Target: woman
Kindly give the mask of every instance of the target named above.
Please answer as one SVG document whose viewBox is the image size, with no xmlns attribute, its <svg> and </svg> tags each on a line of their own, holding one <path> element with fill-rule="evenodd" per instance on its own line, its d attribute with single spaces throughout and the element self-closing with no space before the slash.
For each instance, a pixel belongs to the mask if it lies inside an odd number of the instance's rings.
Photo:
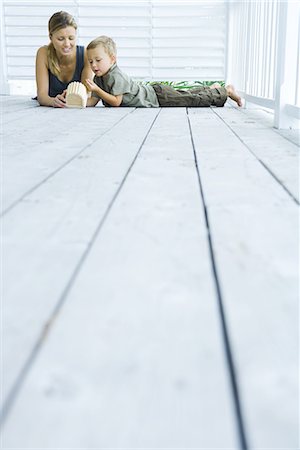
<svg viewBox="0 0 300 450">
<path fill-rule="evenodd" d="M 69 83 L 73 81 L 80 81 L 85 82 L 87 78 L 93 79 L 93 75 L 86 54 L 84 47 L 76 45 L 76 35 L 77 25 L 73 17 L 66 12 L 61 11 L 52 15 L 48 25 L 50 41 L 50 45 L 39 48 L 36 59 L 37 100 L 41 106 L 65 107 L 65 91 Z"/>
</svg>

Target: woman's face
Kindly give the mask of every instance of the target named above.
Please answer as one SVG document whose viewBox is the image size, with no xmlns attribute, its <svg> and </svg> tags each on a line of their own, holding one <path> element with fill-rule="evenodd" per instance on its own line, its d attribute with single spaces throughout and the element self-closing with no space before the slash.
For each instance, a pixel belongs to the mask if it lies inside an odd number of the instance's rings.
<svg viewBox="0 0 300 450">
<path fill-rule="evenodd" d="M 71 55 L 75 52 L 76 46 L 76 32 L 75 28 L 71 26 L 67 26 L 56 31 L 49 37 L 56 51 L 58 56 L 66 56 Z"/>
</svg>

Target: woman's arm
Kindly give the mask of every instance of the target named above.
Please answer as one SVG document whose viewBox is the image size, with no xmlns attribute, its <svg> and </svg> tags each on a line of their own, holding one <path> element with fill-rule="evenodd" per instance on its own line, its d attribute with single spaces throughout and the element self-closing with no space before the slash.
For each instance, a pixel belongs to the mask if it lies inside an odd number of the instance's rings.
<svg viewBox="0 0 300 450">
<path fill-rule="evenodd" d="M 95 106 L 99 101 L 100 100 L 95 97 L 91 97 L 91 92 L 88 88 L 88 84 L 86 83 L 86 79 L 93 80 L 93 72 L 90 67 L 89 61 L 88 61 L 86 49 L 84 51 L 84 67 L 82 71 L 81 78 L 81 82 L 85 85 L 88 90 L 87 91 L 88 96 L 87 103 L 87 107 Z"/>
<path fill-rule="evenodd" d="M 86 48 L 84 51 L 84 65 L 81 76 L 81 82 L 88 87 L 86 81 L 86 79 L 90 79 L 92 82 L 94 76 L 93 71 L 92 72 L 87 56 Z"/>
<path fill-rule="evenodd" d="M 85 106 L 89 107 L 96 106 L 96 105 L 99 101 L 99 99 L 95 97 L 89 97 L 87 100 L 87 105 Z"/>
<path fill-rule="evenodd" d="M 55 97 L 51 97 L 48 95 L 49 87 L 48 61 L 47 56 L 47 47 L 45 46 L 39 49 L 36 56 L 36 72 L 37 94 L 37 98 L 40 105 L 42 106 L 65 107 L 65 99 L 63 94 L 60 94 Z"/>
<path fill-rule="evenodd" d="M 111 106 L 116 107 L 120 106 L 122 102 L 123 96 L 122 94 L 118 95 L 109 94 L 98 86 L 92 81 L 88 79 L 86 79 L 86 86 L 87 84 L 89 90 L 96 93 L 99 97 Z"/>
</svg>

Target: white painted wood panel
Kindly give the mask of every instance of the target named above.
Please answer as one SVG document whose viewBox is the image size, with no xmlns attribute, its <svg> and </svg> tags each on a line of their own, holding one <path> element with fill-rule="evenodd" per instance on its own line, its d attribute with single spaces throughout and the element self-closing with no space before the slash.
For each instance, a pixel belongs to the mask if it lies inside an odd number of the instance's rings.
<svg viewBox="0 0 300 450">
<path fill-rule="evenodd" d="M 114 1 L 109 3 L 106 1 L 92 1 L 80 0 L 75 2 L 79 5 L 78 16 L 88 18 L 93 17 L 97 17 L 101 19 L 103 17 L 115 17 L 120 18 L 133 17 L 148 17 L 150 10 L 150 5 L 151 1 L 138 1 L 134 2 L 126 1 Z"/>
<path fill-rule="evenodd" d="M 78 117 L 78 111 L 56 109 L 52 112 L 50 108 L 36 107 L 26 119 L 19 118 L 17 122 L 13 120 L 4 126 L 4 132 L 8 136 L 3 138 L 4 149 L 3 156 L 3 172 L 5 191 L 2 206 L 5 210 L 22 198 L 25 193 L 41 183 L 78 154 L 84 147 L 88 148 L 97 139 L 103 135 L 125 116 L 129 113 L 130 109 L 122 109 L 108 110 L 105 122 L 99 120 L 100 108 L 92 111 L 87 108 L 85 116 L 85 123 L 80 128 L 74 118 Z M 55 131 L 48 124 L 52 121 L 56 121 Z M 86 122 L 92 120 L 87 129 Z M 99 116 L 95 115 L 96 110 Z"/>
<path fill-rule="evenodd" d="M 92 30 L 98 29 L 94 37 L 102 33 L 102 27 L 111 29 L 123 27 L 130 28 L 140 28 L 144 27 L 147 28 L 151 27 L 151 18 L 148 14 L 144 16 L 129 16 L 130 12 L 128 10 L 125 16 L 111 16 L 105 17 L 100 9 L 101 12 L 99 16 L 99 13 L 94 16 L 85 17 L 83 16 L 80 17 L 80 34 L 83 35 L 87 34 L 90 35 Z"/>
<path fill-rule="evenodd" d="M 282 183 L 295 199 L 299 202 L 299 149 L 300 139 L 298 139 L 298 146 L 291 142 L 287 141 L 284 137 L 277 133 L 269 126 L 270 121 L 265 119 L 268 114 L 258 110 L 253 109 L 247 110 L 243 109 L 242 112 L 234 110 L 229 112 L 228 109 L 217 109 L 217 113 L 249 148 L 260 161 L 265 164 L 278 180 Z"/>
<path fill-rule="evenodd" d="M 219 58 L 224 56 L 224 49 L 219 48 L 215 48 L 212 43 L 211 47 L 210 45 L 204 46 L 199 45 L 195 51 L 195 48 L 190 48 L 180 47 L 180 44 L 176 48 L 168 47 L 162 48 L 158 47 L 153 49 L 153 57 L 167 57 L 169 58 L 174 57 L 180 58 L 178 57 L 193 58 L 205 58 L 209 57 L 214 58 Z M 175 41 L 179 44 L 180 41 Z"/>
<path fill-rule="evenodd" d="M 41 351 L 25 382 L 3 432 L 4 446 L 28 448 L 43 446 L 77 448 L 238 448 L 231 398 L 218 315 L 218 310 L 207 241 L 207 235 L 185 108 L 164 109 L 155 123 L 80 272 L 61 311 L 57 315 Z M 86 158 L 75 161 L 22 205 L 15 209 L 15 214 L 24 216 L 23 235 L 34 226 L 27 243 L 37 249 L 34 265 L 30 267 L 31 277 L 35 277 L 36 264 L 48 264 L 48 270 L 41 266 L 42 283 L 32 286 L 28 279 L 30 308 L 24 306 L 16 292 L 7 304 L 14 316 L 12 302 L 22 318 L 21 333 L 27 331 L 19 345 L 23 346 L 34 326 L 24 327 L 24 322 L 40 324 L 44 308 L 39 300 L 45 296 L 45 287 L 52 278 L 51 291 L 56 290 L 70 267 L 68 258 L 75 258 L 68 250 L 82 247 L 93 229 L 91 225 L 107 203 L 107 190 L 120 180 L 116 175 L 124 165 L 124 154 L 136 147 L 138 137 L 159 110 L 137 110 L 129 119 L 107 136 L 104 147 L 94 146 L 85 153 Z M 18 231 L 13 211 L 6 228 L 11 240 Z M 58 297 L 53 292 L 46 295 L 46 299 Z M 104 118 L 107 110 L 103 109 L 100 116 Z M 29 400 L 31 414 L 26 413 Z M 37 432 L 36 417 L 39 423 Z"/>
<path fill-rule="evenodd" d="M 3 354 L 3 395 L 5 400 L 16 379 L 66 287 L 79 261 L 90 242 L 97 226 L 102 219 L 112 199 L 135 156 L 147 131 L 158 112 L 157 109 L 145 109 L 134 119 L 128 115 L 106 134 L 102 136 L 100 124 L 102 118 L 109 121 L 110 109 L 92 109 L 97 118 L 99 139 L 85 146 L 80 140 L 79 136 L 84 133 L 82 129 L 72 130 L 68 134 L 70 148 L 76 148 L 79 141 L 83 152 L 54 174 L 51 179 L 47 179 L 36 189 L 24 197 L 3 219 L 3 256 L 5 260 L 5 269 L 3 275 L 5 280 L 3 310 L 3 338 L 5 342 Z M 48 172 L 53 171 L 52 162 L 49 156 L 51 152 L 57 167 L 57 149 L 62 153 L 68 153 L 68 145 L 66 141 L 62 145 L 59 134 L 50 149 L 45 141 L 41 148 L 48 154 Z M 34 173 L 39 172 L 39 177 L 43 176 L 39 161 L 43 157 L 33 150 L 31 156 L 35 156 L 35 164 L 31 157 L 31 165 L 35 165 Z M 85 134 L 93 135 L 96 123 L 89 120 L 85 127 Z M 28 147 L 37 145 L 29 134 L 26 139 Z M 84 117 L 86 110 L 78 110 L 78 117 Z M 135 127 L 130 127 L 131 120 L 135 120 Z M 6 179 L 2 187 L 6 193 Z M 50 109 L 51 113 L 55 113 L 55 109 Z M 14 178 L 17 183 L 16 172 Z M 22 319 L 16 321 L 14 317 Z"/>
<path fill-rule="evenodd" d="M 224 20 L 222 16 L 218 17 L 212 17 L 208 19 L 207 17 L 200 17 L 196 15 L 190 17 L 183 14 L 178 17 L 174 17 L 170 16 L 166 17 L 158 16 L 153 18 L 153 26 L 159 28 L 169 28 L 171 29 L 176 28 L 176 30 L 184 28 L 194 28 L 199 29 L 207 31 L 207 29 L 215 28 L 218 30 L 218 34 L 224 30 Z"/>
<path fill-rule="evenodd" d="M 153 14 L 157 17 L 163 17 L 167 19 L 171 17 L 188 17 L 186 18 L 195 17 L 201 18 L 205 17 L 209 19 L 223 17 L 226 11 L 226 6 L 224 2 L 220 1 L 201 1 L 188 2 L 190 1 L 182 2 L 174 2 L 172 5 L 172 1 L 155 0 L 152 1 L 153 7 Z M 175 5 L 177 7 L 169 7 Z"/>
<path fill-rule="evenodd" d="M 8 137 L 12 136 L 16 133 L 18 121 L 21 120 L 29 119 L 28 124 L 28 129 L 26 129 L 26 133 L 30 130 L 34 130 L 34 116 L 43 116 L 49 112 L 45 109 L 41 110 L 38 112 L 36 108 L 37 106 L 37 102 L 32 100 L 27 97 L 22 96 L 14 97 L 10 96 L 0 97 L 5 100 L 1 104 L 3 115 L 2 120 L 3 128 L 5 132 L 3 136 L 3 156 L 6 152 L 6 147 L 5 142 Z M 12 98 L 16 100 L 14 102 L 8 101 Z M 22 142 L 19 138 L 18 143 Z"/>
<path fill-rule="evenodd" d="M 157 51 L 162 49 L 166 49 L 166 52 L 170 48 L 190 48 L 195 49 L 195 54 L 197 54 L 197 49 L 202 47 L 204 40 L 199 39 L 195 39 L 191 40 L 188 36 L 184 37 L 180 37 L 174 36 L 171 38 L 167 36 L 163 38 L 153 38 L 153 48 Z M 224 43 L 224 36 L 219 36 L 211 35 L 207 43 L 207 48 L 211 49 L 214 45 L 215 48 L 224 48 L 221 43 Z"/>
<path fill-rule="evenodd" d="M 298 444 L 298 400 L 299 381 L 298 377 L 299 355 L 297 346 L 299 325 L 298 306 L 299 260 L 298 207 L 288 194 L 232 132 L 218 116 L 225 114 L 234 121 L 239 111 L 193 109 L 190 116 L 207 207 L 220 282 L 235 358 L 249 439 L 251 448 L 276 448 L 295 449 Z M 272 149 L 279 136 L 271 129 L 268 146 Z M 289 143 L 282 143 L 281 150 L 283 160 Z M 241 126 L 236 129 L 238 135 L 244 131 Z M 205 134 L 203 130 L 201 123 L 205 123 Z"/>
<path fill-rule="evenodd" d="M 204 59 L 200 57 L 186 57 L 185 60 L 186 67 L 197 67 L 201 68 L 205 65 L 209 65 L 211 67 L 219 67 L 222 71 L 222 66 L 223 56 L 221 55 L 220 59 L 215 56 L 210 56 L 212 57 L 206 56 Z M 180 67 L 182 64 L 182 59 L 179 57 L 172 57 L 165 56 L 158 58 L 153 58 L 153 67 L 163 67 L 171 69 L 175 67 Z"/>
<path fill-rule="evenodd" d="M 23 111 L 29 108 L 36 108 L 36 102 L 32 101 L 28 101 L 28 97 L 24 98 L 23 96 L 0 96 L 0 105 L 2 113 L 1 119 L 3 124 L 5 124 L 14 117 L 18 111 Z M 23 115 L 24 118 L 24 112 Z"/>
<path fill-rule="evenodd" d="M 197 3 L 189 1 L 182 3 L 174 1 L 165 3 L 152 1 L 123 2 L 91 1 L 47 2 L 40 0 L 35 2 L 4 0 L 5 63 L 9 81 L 34 79 L 35 54 L 39 47 L 48 43 L 48 19 L 54 12 L 64 9 L 73 14 L 78 23 L 78 44 L 86 46 L 94 37 L 105 34 L 113 37 L 120 52 L 119 65 L 131 76 L 138 79 L 156 79 L 161 78 L 173 80 L 185 79 L 198 80 L 225 79 L 226 15 L 226 7 L 224 2 L 203 2 Z M 159 70 L 162 62 L 157 60 L 161 51 L 163 54 L 166 71 Z M 180 49 L 177 55 L 172 54 L 173 49 Z M 210 63 L 212 58 L 218 70 Z M 165 55 L 170 48 L 170 55 Z"/>
<path fill-rule="evenodd" d="M 106 431 L 101 444 L 113 433 L 116 441 L 124 436 L 125 444 L 133 436 L 138 445 L 145 435 L 137 423 L 157 425 L 158 434 L 148 432 L 150 446 L 158 435 L 166 444 L 183 442 L 182 448 L 203 442 L 209 447 L 209 426 L 214 425 L 218 431 L 210 433 L 216 439 L 222 435 L 230 448 L 237 448 L 226 379 L 218 335 L 216 306 L 208 259 L 199 192 L 195 190 L 190 145 L 186 133 L 185 110 L 165 108 L 151 133 L 74 284 L 64 307 L 55 320 L 48 322 L 56 302 L 61 296 L 103 215 L 157 111 L 153 109 L 139 109 L 35 190 L 4 217 L 3 251 L 4 269 L 3 311 L 4 388 L 8 392 L 39 336 L 45 345 L 31 369 L 6 428 L 5 443 L 24 448 L 43 448 L 51 430 L 58 430 L 63 439 L 53 443 L 55 432 L 50 433 L 49 446 L 65 445 L 69 435 L 82 447 L 95 447 L 98 443 L 99 417 Z M 298 210 L 292 198 L 233 132 L 242 137 L 261 132 L 266 147 L 253 149 L 271 170 L 277 170 L 278 178 L 290 169 L 295 174 L 288 132 L 283 140 L 265 117 L 255 111 L 194 109 L 189 111 L 204 191 L 224 306 L 237 374 L 250 448 L 297 448 L 298 353 L 296 344 L 299 326 L 297 310 L 299 274 L 298 231 Z M 70 112 L 32 106 L 34 102 L 12 97 L 0 97 L 1 107 L 5 103 L 4 130 L 9 137 L 4 148 L 10 158 L 11 184 L 41 174 L 48 165 L 54 168 L 60 154 L 63 161 L 72 146 L 87 141 L 123 109 L 89 109 Z M 111 421 L 111 416 L 123 427 L 119 438 Z M 94 414 L 86 429 L 82 427 L 82 416 L 91 418 L 91 407 Z M 167 434 L 174 422 L 177 428 L 171 438 Z M 212 401 L 211 392 L 217 395 L 219 401 Z M 40 332 L 49 330 L 47 340 Z M 166 423 L 159 422 L 162 413 Z M 49 132 L 57 126 L 57 134 Z"/>
<path fill-rule="evenodd" d="M 153 28 L 153 38 L 170 38 L 174 37 L 178 38 L 187 38 L 192 40 L 197 39 L 200 41 L 205 39 L 209 39 L 210 37 L 215 36 L 215 29 L 211 27 L 205 30 L 197 27 L 187 28 L 164 28 Z M 225 38 L 224 32 L 225 30 L 221 28 L 216 36 L 220 38 Z"/>
<path fill-rule="evenodd" d="M 18 27 L 11 26 L 7 26 L 6 29 L 6 35 L 7 37 L 14 36 L 19 36 L 25 40 L 27 36 L 30 36 L 47 37 L 47 29 L 44 28 L 46 27 L 40 26 L 26 26 L 22 25 L 24 26 L 16 26 Z"/>
<path fill-rule="evenodd" d="M 128 37 L 137 39 L 142 38 L 151 38 L 151 29 L 146 27 L 129 27 L 124 29 L 123 27 L 115 27 L 113 28 L 109 27 L 105 27 L 101 25 L 100 27 L 88 27 L 81 30 L 84 39 L 90 41 L 101 34 L 111 36 L 116 42 L 119 37 L 126 38 Z"/>
<path fill-rule="evenodd" d="M 67 8 L 69 13 L 75 15 L 76 13 L 76 7 L 74 1 L 52 2 L 49 0 L 47 2 L 39 1 L 34 2 L 26 1 L 26 4 L 24 1 L 10 1 L 4 0 L 5 11 L 5 15 L 9 17 L 19 17 L 38 16 L 43 17 L 47 21 L 51 15 L 56 11 L 59 11 L 61 7 Z"/>
<path fill-rule="evenodd" d="M 170 69 L 166 68 L 160 69 L 162 68 L 155 69 L 155 79 L 160 80 L 167 80 L 165 79 L 174 80 L 178 80 L 178 76 L 182 80 L 186 80 L 193 79 L 195 72 L 194 68 L 176 68 L 176 77 L 170 76 Z M 210 68 L 205 68 L 200 72 L 198 69 L 198 73 L 203 73 L 202 74 L 205 80 L 209 81 L 210 80 L 222 80 L 222 69 L 213 67 Z"/>
</svg>

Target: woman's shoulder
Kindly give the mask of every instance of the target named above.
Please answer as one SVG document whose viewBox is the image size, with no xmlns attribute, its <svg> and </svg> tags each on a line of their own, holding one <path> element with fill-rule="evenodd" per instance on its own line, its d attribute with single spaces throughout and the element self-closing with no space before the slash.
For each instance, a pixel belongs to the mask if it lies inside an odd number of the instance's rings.
<svg viewBox="0 0 300 450">
<path fill-rule="evenodd" d="M 40 47 L 37 51 L 37 57 L 46 61 L 48 57 L 48 46 L 47 45 Z"/>
<path fill-rule="evenodd" d="M 43 54 L 47 55 L 48 47 L 48 45 L 45 45 L 41 47 L 37 50 L 37 53 L 43 55 Z"/>
<path fill-rule="evenodd" d="M 36 59 L 37 57 L 37 62 L 39 61 L 45 63 L 48 68 L 48 46 L 46 45 L 41 47 L 37 50 Z"/>
</svg>

